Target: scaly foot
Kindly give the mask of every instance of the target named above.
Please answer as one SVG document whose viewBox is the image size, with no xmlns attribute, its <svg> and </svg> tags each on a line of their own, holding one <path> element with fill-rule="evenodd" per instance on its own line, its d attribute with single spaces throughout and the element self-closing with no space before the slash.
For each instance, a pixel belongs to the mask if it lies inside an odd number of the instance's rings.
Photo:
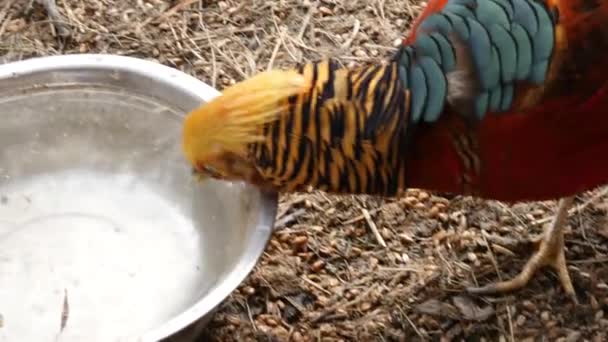
<svg viewBox="0 0 608 342">
<path fill-rule="evenodd" d="M 574 200 L 574 196 L 560 199 L 559 207 L 553 222 L 540 241 L 538 250 L 528 261 L 521 272 L 516 276 L 509 280 L 494 283 L 481 287 L 473 287 L 467 288 L 468 292 L 474 294 L 496 294 L 509 292 L 521 289 L 527 285 L 537 271 L 544 266 L 549 266 L 553 268 L 557 271 L 560 281 L 566 294 L 577 304 L 577 300 L 573 285 L 567 268 L 564 250 L 564 243 L 563 230 L 567 217 L 567 213 Z"/>
</svg>

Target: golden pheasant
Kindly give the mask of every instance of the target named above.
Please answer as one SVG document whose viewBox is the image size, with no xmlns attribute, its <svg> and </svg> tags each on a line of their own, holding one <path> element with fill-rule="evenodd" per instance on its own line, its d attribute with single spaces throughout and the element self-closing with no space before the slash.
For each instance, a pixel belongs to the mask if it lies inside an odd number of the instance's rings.
<svg viewBox="0 0 608 342">
<path fill-rule="evenodd" d="M 231 180 L 245 180 L 269 191 L 298 192 L 310 186 L 327 192 L 392 196 L 407 188 L 419 188 L 511 202 L 562 198 L 555 221 L 546 232 L 538 250 L 517 277 L 511 280 L 468 290 L 477 293 L 499 293 L 524 287 L 539 267 L 547 265 L 556 269 L 566 293 L 575 298 L 564 255 L 563 228 L 567 210 L 576 194 L 606 183 L 608 179 L 608 35 L 608 0 L 431 0 L 396 54 L 383 63 L 347 68 L 328 60 L 305 64 L 293 70 L 264 72 L 231 87 L 216 99 L 190 112 L 184 122 L 183 145 L 185 155 L 199 175 Z"/>
</svg>

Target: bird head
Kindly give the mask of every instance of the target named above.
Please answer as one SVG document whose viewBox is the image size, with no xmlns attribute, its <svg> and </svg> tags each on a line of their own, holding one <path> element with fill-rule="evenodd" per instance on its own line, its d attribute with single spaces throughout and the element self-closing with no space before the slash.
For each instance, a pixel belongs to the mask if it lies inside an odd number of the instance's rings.
<svg viewBox="0 0 608 342">
<path fill-rule="evenodd" d="M 306 84 L 304 77 L 295 71 L 284 71 L 274 70 L 260 73 L 254 76 L 225 89 L 223 93 L 209 102 L 191 111 L 184 120 L 182 142 L 183 153 L 200 180 L 207 177 L 230 180 L 243 180 L 253 183 L 258 183 L 261 177 L 252 156 L 249 155 L 250 145 L 263 141 L 263 127 L 277 118 L 288 109 L 290 97 L 304 91 Z"/>
</svg>

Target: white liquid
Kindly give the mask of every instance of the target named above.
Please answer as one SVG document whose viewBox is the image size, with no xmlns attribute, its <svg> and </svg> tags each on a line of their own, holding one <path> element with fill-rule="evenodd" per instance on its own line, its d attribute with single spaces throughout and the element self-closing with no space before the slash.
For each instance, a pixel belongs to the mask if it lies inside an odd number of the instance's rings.
<svg viewBox="0 0 608 342">
<path fill-rule="evenodd" d="M 39 177 L 26 183 L 14 183 L 6 188 L 0 188 L 0 314 L 2 321 L 0 328 L 0 342 L 86 341 L 91 342 L 129 341 L 166 321 L 192 304 L 194 294 L 199 292 L 204 272 L 201 251 L 200 233 L 194 228 L 192 222 L 172 204 L 132 177 L 115 175 L 72 172 Z M 66 291 L 69 308 L 67 323 L 60 333 Z"/>
</svg>

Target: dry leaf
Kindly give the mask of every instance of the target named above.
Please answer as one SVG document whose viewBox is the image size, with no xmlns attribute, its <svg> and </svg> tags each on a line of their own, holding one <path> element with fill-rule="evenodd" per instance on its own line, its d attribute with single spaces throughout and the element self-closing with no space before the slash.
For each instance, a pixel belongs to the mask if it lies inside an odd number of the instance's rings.
<svg viewBox="0 0 608 342">
<path fill-rule="evenodd" d="M 460 296 L 455 296 L 452 300 L 455 305 L 466 320 L 480 321 L 484 321 L 491 317 L 495 312 L 492 306 L 488 306 L 481 308 L 470 299 L 466 297 Z"/>
<path fill-rule="evenodd" d="M 435 299 L 432 299 L 427 301 L 416 306 L 416 310 L 421 313 L 437 316 L 448 317 L 454 319 L 459 319 L 460 315 L 457 309 L 453 306 Z"/>
</svg>

